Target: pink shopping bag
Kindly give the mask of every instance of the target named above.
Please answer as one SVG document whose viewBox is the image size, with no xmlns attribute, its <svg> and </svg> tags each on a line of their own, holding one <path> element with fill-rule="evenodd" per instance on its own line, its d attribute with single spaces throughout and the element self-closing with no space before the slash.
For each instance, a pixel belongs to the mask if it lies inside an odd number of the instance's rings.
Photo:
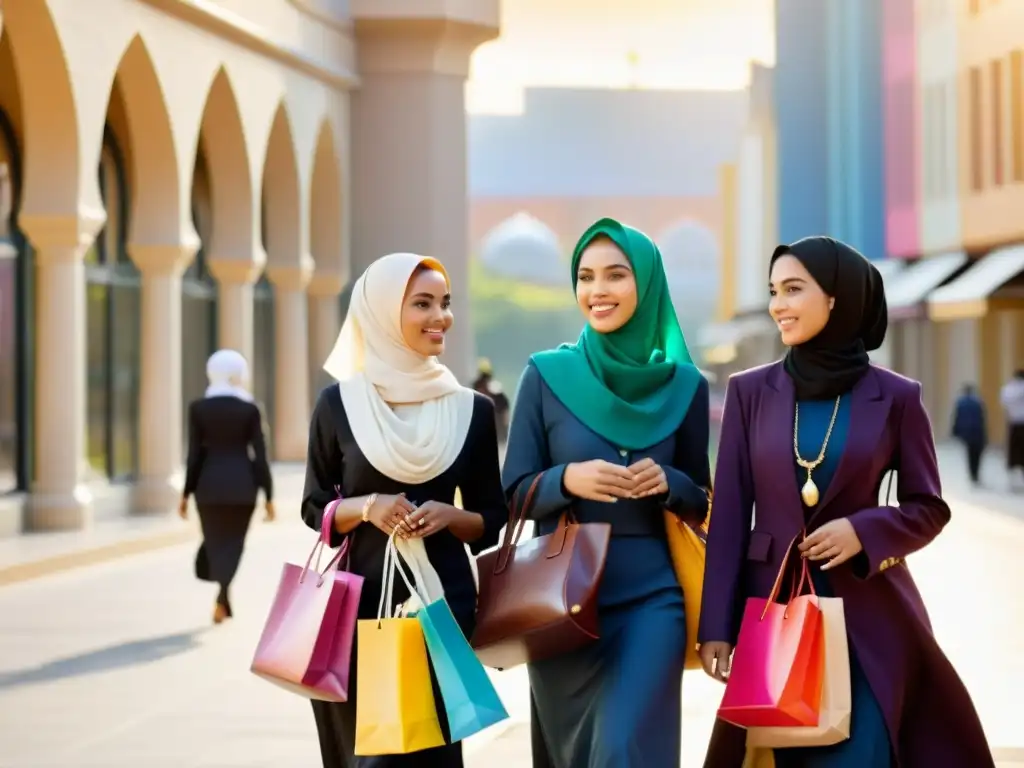
<svg viewBox="0 0 1024 768">
<path fill-rule="evenodd" d="M 288 563 L 284 565 L 276 595 L 253 658 L 251 672 L 304 698 L 343 703 L 348 699 L 351 658 L 363 578 L 340 568 L 349 547 L 349 536 L 323 571 L 319 570 L 320 552 L 329 545 L 334 507 L 334 502 L 325 511 L 320 536 L 304 566 Z M 315 556 L 317 562 L 310 568 Z"/>
<path fill-rule="evenodd" d="M 775 603 L 794 539 L 784 558 L 771 593 L 767 599 L 749 598 L 746 605 L 733 658 L 732 668 L 718 713 L 720 719 L 742 727 L 793 727 L 818 725 L 824 670 L 823 622 L 818 600 L 808 573 L 806 560 L 802 560 L 800 581 L 786 604 Z M 810 594 L 801 594 L 804 583 L 810 585 Z"/>
</svg>

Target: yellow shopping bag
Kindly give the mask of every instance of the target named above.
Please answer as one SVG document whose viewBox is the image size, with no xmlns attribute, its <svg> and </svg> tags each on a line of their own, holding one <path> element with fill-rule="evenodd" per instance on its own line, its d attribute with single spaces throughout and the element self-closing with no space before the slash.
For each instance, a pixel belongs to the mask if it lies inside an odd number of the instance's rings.
<svg viewBox="0 0 1024 768">
<path fill-rule="evenodd" d="M 702 666 L 696 646 L 696 641 L 700 616 L 705 564 L 705 552 L 706 526 L 701 526 L 699 533 L 671 512 L 664 513 L 669 548 L 677 579 L 683 591 L 687 640 L 685 660 L 685 669 L 696 669 Z"/>
<path fill-rule="evenodd" d="M 445 741 L 440 726 L 432 687 L 426 646 L 420 623 L 416 618 L 385 618 L 385 606 L 392 611 L 392 591 L 394 576 L 393 545 L 386 549 L 382 590 L 377 619 L 358 621 L 357 631 L 356 731 L 354 753 L 360 756 L 405 754 L 443 745 Z"/>
</svg>

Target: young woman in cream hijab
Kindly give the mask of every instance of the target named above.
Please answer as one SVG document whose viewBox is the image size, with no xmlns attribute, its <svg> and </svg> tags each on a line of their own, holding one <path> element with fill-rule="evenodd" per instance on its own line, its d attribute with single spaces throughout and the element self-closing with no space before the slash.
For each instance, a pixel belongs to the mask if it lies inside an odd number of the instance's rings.
<svg viewBox="0 0 1024 768">
<path fill-rule="evenodd" d="M 322 390 L 312 415 L 302 513 L 305 524 L 319 531 L 324 513 L 333 515 L 334 547 L 350 535 L 350 570 L 364 577 L 359 618 L 376 617 L 386 542 L 395 528 L 400 536 L 422 538 L 431 561 L 443 583 L 446 599 L 465 634 L 470 637 L 475 617 L 476 587 L 466 543 L 474 553 L 495 545 L 508 516 L 500 481 L 493 401 L 460 385 L 453 373 L 438 360 L 453 321 L 448 277 L 440 261 L 400 252 L 377 260 L 356 280 L 345 325 L 324 369 L 339 382 Z M 423 766 L 443 768 L 463 766 L 460 743 L 406 755 L 359 757 L 353 756 L 356 704 L 354 696 L 344 704 L 313 701 L 324 768 Z M 395 584 L 395 604 L 409 598 L 403 584 Z M 460 489 L 465 510 L 453 506 L 456 488 Z M 439 707 L 439 717 L 447 740 L 448 733 L 443 708 Z"/>
<path fill-rule="evenodd" d="M 233 616 L 229 595 L 229 588 L 239 565 L 259 489 L 264 493 L 267 522 L 274 520 L 273 481 L 268 461 L 261 412 L 248 390 L 249 368 L 245 357 L 234 349 L 220 349 L 207 362 L 208 387 L 203 398 L 191 403 L 188 410 L 189 437 L 186 480 L 179 508 L 182 518 L 187 517 L 188 499 L 194 495 L 203 533 L 203 542 L 196 556 L 195 569 L 197 578 L 216 583 L 220 586 L 214 609 L 213 621 L 218 624 Z"/>
</svg>

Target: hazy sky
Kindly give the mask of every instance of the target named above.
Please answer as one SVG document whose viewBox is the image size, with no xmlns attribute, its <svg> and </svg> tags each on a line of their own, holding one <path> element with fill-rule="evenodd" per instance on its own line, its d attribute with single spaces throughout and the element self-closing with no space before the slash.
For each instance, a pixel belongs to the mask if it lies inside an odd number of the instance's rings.
<svg viewBox="0 0 1024 768">
<path fill-rule="evenodd" d="M 772 21 L 773 0 L 502 0 L 502 37 L 481 47 L 474 55 L 468 98 L 469 110 L 479 112 L 508 112 L 518 110 L 523 85 L 569 85 L 623 87 L 632 84 L 654 88 L 736 88 L 746 85 L 750 60 L 773 64 L 775 57 Z"/>
</svg>

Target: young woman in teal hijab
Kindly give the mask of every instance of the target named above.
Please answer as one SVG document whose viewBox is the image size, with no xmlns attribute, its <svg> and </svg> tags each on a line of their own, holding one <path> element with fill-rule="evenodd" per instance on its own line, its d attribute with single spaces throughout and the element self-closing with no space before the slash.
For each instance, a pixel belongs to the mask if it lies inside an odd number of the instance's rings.
<svg viewBox="0 0 1024 768">
<path fill-rule="evenodd" d="M 639 230 L 606 217 L 584 232 L 573 252 L 571 277 L 576 299 L 586 323 L 577 342 L 533 355 L 521 378 L 513 411 L 502 480 L 508 500 L 542 473 L 528 514 L 541 534 L 552 532 L 562 511 L 571 506 L 579 522 L 609 522 L 613 533 L 599 593 L 601 639 L 576 651 L 529 665 L 534 711 L 534 765 L 573 768 L 643 765 L 647 768 L 676 768 L 680 763 L 680 687 L 687 642 L 684 603 L 667 546 L 664 519 L 666 509 L 695 526 L 706 518 L 710 480 L 708 457 L 709 414 L 708 385 L 691 361 L 671 300 L 660 252 L 654 242 Z"/>
</svg>

